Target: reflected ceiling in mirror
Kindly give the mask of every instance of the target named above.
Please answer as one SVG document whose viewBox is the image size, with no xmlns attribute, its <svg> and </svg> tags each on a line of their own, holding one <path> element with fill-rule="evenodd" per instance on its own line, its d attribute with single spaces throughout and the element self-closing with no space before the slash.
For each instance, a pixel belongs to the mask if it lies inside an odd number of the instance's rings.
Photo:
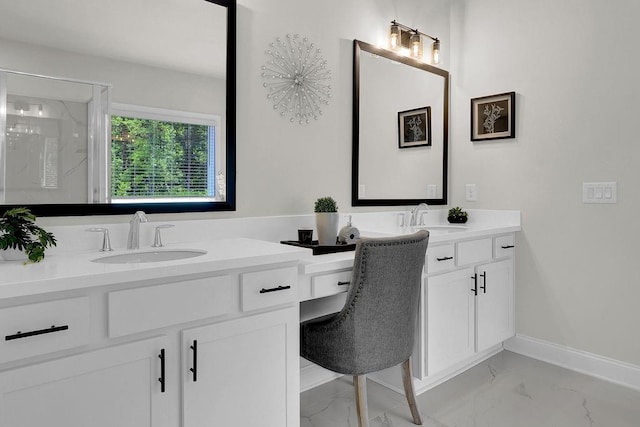
<svg viewBox="0 0 640 427">
<path fill-rule="evenodd" d="M 376 206 L 409 205 L 424 202 L 430 204 L 447 204 L 448 102 L 449 73 L 440 69 L 357 40 L 354 40 L 353 154 L 352 205 L 357 206 Z"/>
<path fill-rule="evenodd" d="M 224 186 L 223 198 L 176 198 L 177 202 L 153 197 L 145 203 L 134 200 L 110 204 L 110 195 L 97 197 L 73 194 L 51 203 L 51 198 L 28 197 L 24 200 L 6 199 L 5 207 L 29 205 L 34 213 L 45 216 L 126 213 L 142 210 L 149 212 L 172 212 L 235 210 L 235 87 L 236 0 L 170 0 L 159 2 L 152 0 L 86 0 L 79 2 L 52 2 L 48 0 L 31 0 L 27 2 L 18 2 L 0 13 L 0 48 L 3 52 L 0 68 L 76 81 L 104 83 L 111 91 L 108 98 L 121 110 L 123 106 L 136 110 L 193 115 L 197 121 L 205 117 L 217 117 L 215 173 L 224 172 L 214 178 L 212 186 Z M 20 130 L 24 127 L 19 113 L 10 110 L 23 98 L 35 105 L 45 105 L 46 96 L 40 96 L 32 90 L 22 91 L 19 98 L 0 90 L 0 110 L 4 104 L 5 127 Z M 46 138 L 42 138 L 42 145 L 34 150 L 28 162 L 29 167 L 39 168 Z M 84 150 L 90 152 L 83 169 L 90 170 L 91 151 L 102 148 L 89 145 L 75 148 L 76 155 Z M 48 147 L 67 146 L 62 129 L 55 143 L 50 137 Z M 0 162 L 8 162 L 4 151 L 0 151 Z M 51 188 L 56 182 L 50 176 L 47 185 Z M 71 106 L 72 99 L 57 98 Z M 5 117 L 13 113 L 12 123 Z M 64 156 L 66 152 L 58 155 L 58 162 Z M 6 140 L 1 149 L 8 148 Z M 72 130 L 71 135 L 79 134 Z"/>
</svg>

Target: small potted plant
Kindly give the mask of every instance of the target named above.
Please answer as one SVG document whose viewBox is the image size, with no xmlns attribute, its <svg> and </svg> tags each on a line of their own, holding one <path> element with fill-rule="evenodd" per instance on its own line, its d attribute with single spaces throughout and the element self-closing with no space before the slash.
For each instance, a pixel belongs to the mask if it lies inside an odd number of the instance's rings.
<svg viewBox="0 0 640 427">
<path fill-rule="evenodd" d="M 41 228 L 35 224 L 36 217 L 26 208 L 13 208 L 4 212 L 0 219 L 0 253 L 5 260 L 26 260 L 25 263 L 32 262 L 39 262 L 45 257 L 45 249 L 50 246 L 56 246 L 55 236 Z"/>
<path fill-rule="evenodd" d="M 316 214 L 316 223 L 318 234 L 318 245 L 335 245 L 337 236 L 339 219 L 337 203 L 332 197 L 327 196 L 316 199 L 314 210 Z"/>
<path fill-rule="evenodd" d="M 468 215 L 466 211 L 463 210 L 459 207 L 454 207 L 456 208 L 451 208 L 448 212 L 448 216 L 447 218 L 450 223 L 466 223 L 468 219 Z"/>
</svg>

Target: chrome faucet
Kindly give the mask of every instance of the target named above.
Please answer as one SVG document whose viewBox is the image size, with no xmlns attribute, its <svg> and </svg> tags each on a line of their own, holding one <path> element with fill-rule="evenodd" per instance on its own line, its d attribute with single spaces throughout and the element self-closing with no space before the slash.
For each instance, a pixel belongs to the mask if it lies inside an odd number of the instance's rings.
<svg viewBox="0 0 640 427">
<path fill-rule="evenodd" d="M 418 221 L 418 217 L 420 209 L 428 210 L 429 206 L 425 203 L 421 203 L 411 210 L 410 226 L 416 226 Z M 419 224 L 423 226 L 423 223 Z"/>
<path fill-rule="evenodd" d="M 139 249 L 139 235 L 140 223 L 144 223 L 148 222 L 146 215 L 143 211 L 136 211 L 130 221 L 130 225 L 128 237 L 127 249 Z"/>
</svg>

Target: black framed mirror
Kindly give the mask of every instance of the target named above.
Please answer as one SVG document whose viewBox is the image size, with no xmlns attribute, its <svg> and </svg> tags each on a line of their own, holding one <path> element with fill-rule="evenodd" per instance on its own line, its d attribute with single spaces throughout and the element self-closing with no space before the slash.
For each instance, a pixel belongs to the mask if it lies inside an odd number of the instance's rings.
<svg viewBox="0 0 640 427">
<path fill-rule="evenodd" d="M 4 114 L 0 127 L 7 136 L 0 144 L 0 210 L 25 205 L 37 216 L 61 216 L 127 214 L 140 210 L 150 213 L 168 213 L 236 210 L 236 0 L 189 0 L 164 4 L 148 1 L 132 4 L 127 0 L 89 0 L 79 3 L 64 3 L 35 0 L 16 4 L 0 16 L 0 46 L 5 53 L 0 61 L 5 77 L 0 75 L 0 111 Z M 92 180 L 92 163 L 97 163 L 90 135 L 84 143 L 64 152 L 62 147 L 70 145 L 65 136 L 65 128 L 74 127 L 67 133 L 77 140 L 79 132 L 75 129 L 79 117 L 91 127 L 93 119 L 83 110 L 75 110 L 74 100 L 55 100 L 59 113 L 71 117 L 70 124 L 59 124 L 48 116 L 50 106 L 31 93 L 11 94 L 11 83 L 18 82 L 13 71 L 66 81 L 103 82 L 113 93 L 105 120 L 119 112 L 139 109 L 161 116 L 167 112 L 189 115 L 188 124 L 197 123 L 204 116 L 217 118 L 215 136 L 204 136 L 210 150 L 207 166 L 216 163 L 205 183 L 204 197 L 188 191 L 169 197 L 121 197 L 116 201 L 112 176 L 99 179 L 108 183 L 100 189 L 108 195 L 92 200 L 91 184 L 75 197 L 56 196 L 55 192 L 74 180 Z M 113 153 L 107 145 L 103 170 L 109 175 Z M 9 182 L 20 182 L 19 197 L 9 196 Z M 64 158 L 84 153 L 74 167 L 64 164 Z M 34 157 L 23 160 L 11 151 L 32 152 Z M 26 169 L 36 169 L 26 180 L 17 176 Z M 110 132 L 105 138 L 109 145 L 120 136 Z M 28 136 L 28 144 L 16 143 L 20 134 Z M 171 91 L 179 94 L 164 102 L 163 96 Z M 76 169 L 85 169 L 81 178 L 71 176 Z M 45 128 L 53 130 L 54 136 L 44 136 Z M 56 150 L 56 154 L 48 157 L 47 151 Z M 47 57 L 56 59 L 46 65 Z M 14 167 L 22 161 L 25 167 Z M 112 120 L 109 128 L 116 131 Z M 41 54 L 40 62 L 34 60 Z"/>
<path fill-rule="evenodd" d="M 395 206 L 425 203 L 432 205 L 447 205 L 449 76 L 446 71 L 358 40 L 354 40 L 353 57 L 353 131 L 352 172 L 352 206 Z"/>
</svg>

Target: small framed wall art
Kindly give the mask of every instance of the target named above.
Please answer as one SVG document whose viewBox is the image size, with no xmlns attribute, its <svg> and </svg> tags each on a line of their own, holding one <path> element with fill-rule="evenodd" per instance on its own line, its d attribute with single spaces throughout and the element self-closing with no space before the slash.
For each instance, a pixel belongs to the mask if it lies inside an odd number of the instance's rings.
<svg viewBox="0 0 640 427">
<path fill-rule="evenodd" d="M 399 149 L 405 148 L 423 146 L 431 146 L 432 142 L 431 131 L 431 106 L 398 112 L 398 123 Z"/>
<path fill-rule="evenodd" d="M 471 141 L 479 141 L 512 138 L 515 138 L 515 92 L 509 92 L 500 94 L 476 98 L 471 99 Z"/>
</svg>

